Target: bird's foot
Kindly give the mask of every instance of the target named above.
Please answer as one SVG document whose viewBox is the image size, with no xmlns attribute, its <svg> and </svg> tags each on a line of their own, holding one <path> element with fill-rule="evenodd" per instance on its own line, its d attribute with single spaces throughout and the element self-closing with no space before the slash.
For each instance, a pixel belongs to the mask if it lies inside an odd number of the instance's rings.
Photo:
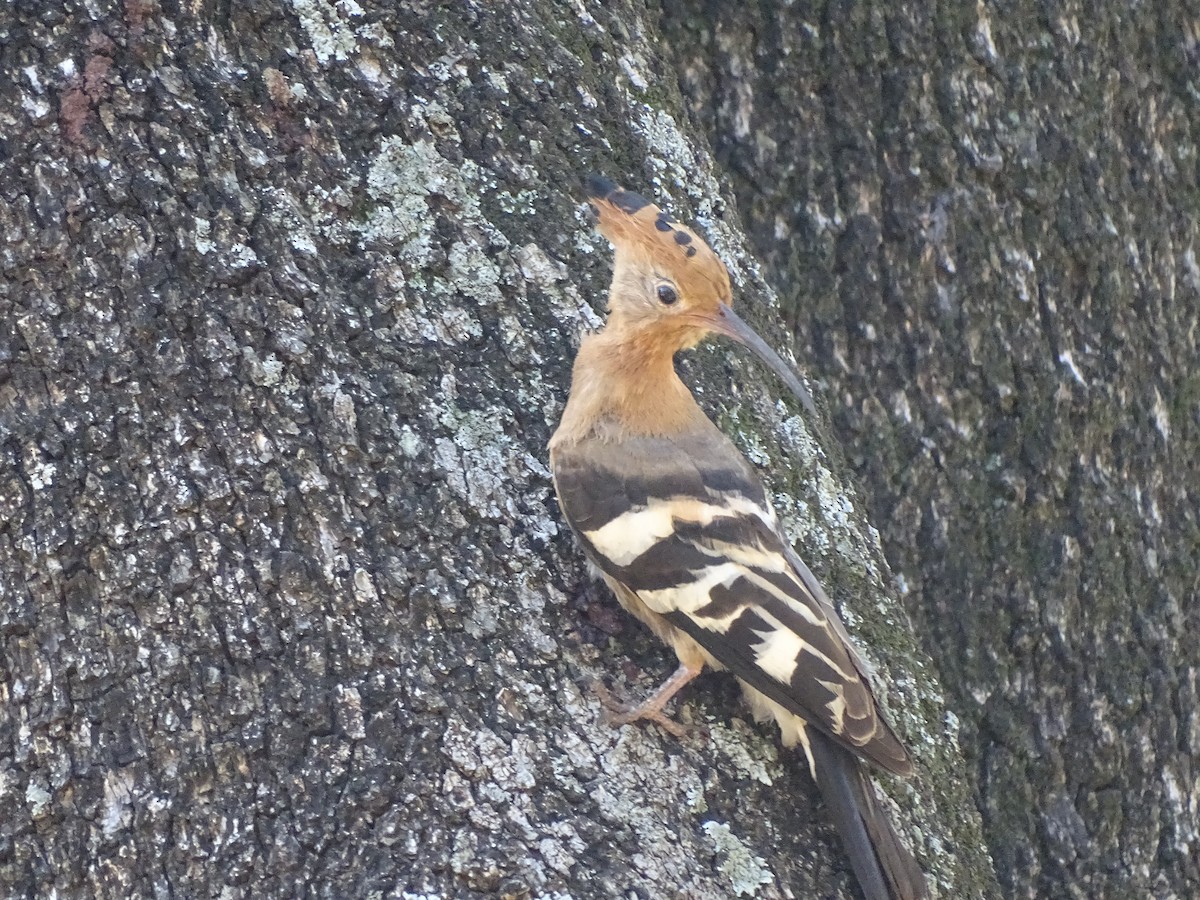
<svg viewBox="0 0 1200 900">
<path fill-rule="evenodd" d="M 619 727 L 639 721 L 650 721 L 659 725 L 678 740 L 702 731 L 699 727 L 685 725 L 676 721 L 662 711 L 666 702 L 655 695 L 642 703 L 634 705 L 620 702 L 608 688 L 599 681 L 594 681 L 592 687 L 604 708 L 601 720 L 613 727 Z"/>
</svg>

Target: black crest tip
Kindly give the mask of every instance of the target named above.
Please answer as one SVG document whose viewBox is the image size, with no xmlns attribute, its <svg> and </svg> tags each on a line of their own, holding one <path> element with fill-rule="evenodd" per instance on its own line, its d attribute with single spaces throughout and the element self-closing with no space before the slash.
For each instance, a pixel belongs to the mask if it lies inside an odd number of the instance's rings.
<svg viewBox="0 0 1200 900">
<path fill-rule="evenodd" d="M 632 215 L 650 205 L 649 201 L 641 195 L 624 189 L 610 179 L 595 174 L 588 177 L 585 182 L 585 189 L 589 197 L 594 200 L 605 200 L 627 214 Z"/>
<path fill-rule="evenodd" d="M 591 174 L 584 180 L 584 187 L 588 197 L 594 199 L 607 199 L 613 194 L 623 190 L 614 181 L 598 174 Z"/>
</svg>

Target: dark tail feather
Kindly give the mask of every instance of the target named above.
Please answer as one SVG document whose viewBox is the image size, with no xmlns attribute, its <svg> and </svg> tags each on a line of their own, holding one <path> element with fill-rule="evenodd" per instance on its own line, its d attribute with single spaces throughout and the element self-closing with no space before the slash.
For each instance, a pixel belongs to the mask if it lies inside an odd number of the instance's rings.
<svg viewBox="0 0 1200 900">
<path fill-rule="evenodd" d="M 867 900 L 925 900 L 930 896 L 926 880 L 915 859 L 899 840 L 887 814 L 881 807 L 874 789 L 861 763 L 852 755 L 815 729 L 810 729 L 808 734 L 817 783 L 843 842 L 853 869 Z"/>
</svg>

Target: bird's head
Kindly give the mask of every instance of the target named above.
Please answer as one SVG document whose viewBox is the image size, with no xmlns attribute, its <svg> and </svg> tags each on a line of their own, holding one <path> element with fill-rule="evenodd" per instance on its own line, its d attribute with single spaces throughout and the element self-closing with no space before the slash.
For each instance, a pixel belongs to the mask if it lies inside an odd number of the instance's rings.
<svg viewBox="0 0 1200 900">
<path fill-rule="evenodd" d="M 613 278 L 609 295 L 610 327 L 629 329 L 659 344 L 667 354 L 694 346 L 710 333 L 724 334 L 751 348 L 789 386 L 809 411 L 814 412 L 813 401 L 796 374 L 732 309 L 731 284 L 726 266 L 702 238 L 640 195 L 621 188 L 606 177 L 593 176 L 586 182 L 587 197 L 596 215 L 598 230 L 612 243 L 615 253 Z"/>
</svg>

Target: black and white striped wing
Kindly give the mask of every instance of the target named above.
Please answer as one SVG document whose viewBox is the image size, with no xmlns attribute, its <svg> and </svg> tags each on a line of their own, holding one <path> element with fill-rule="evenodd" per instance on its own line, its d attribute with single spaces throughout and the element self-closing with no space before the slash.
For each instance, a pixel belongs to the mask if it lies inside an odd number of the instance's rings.
<svg viewBox="0 0 1200 900">
<path fill-rule="evenodd" d="M 860 661 L 836 615 L 812 575 L 785 545 L 760 481 L 732 444 L 714 428 L 711 434 L 689 434 L 686 439 L 646 438 L 618 443 L 587 442 L 555 454 L 552 466 L 561 507 L 591 559 L 606 575 L 636 595 L 646 607 L 689 636 L 746 684 L 827 734 L 849 750 L 899 775 L 912 771 L 909 756 L 879 713 Z"/>
</svg>

